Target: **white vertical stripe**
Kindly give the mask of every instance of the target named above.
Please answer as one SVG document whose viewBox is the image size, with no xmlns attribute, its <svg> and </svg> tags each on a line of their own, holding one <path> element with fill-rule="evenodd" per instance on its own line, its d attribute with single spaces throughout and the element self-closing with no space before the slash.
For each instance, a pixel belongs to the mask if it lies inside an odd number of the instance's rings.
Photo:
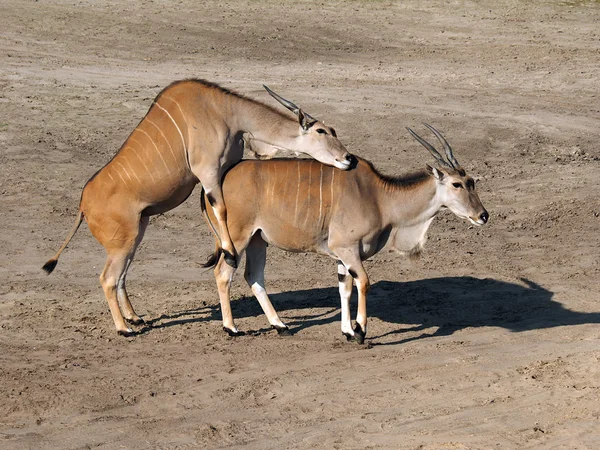
<svg viewBox="0 0 600 450">
<path fill-rule="evenodd" d="M 168 146 L 175 162 L 177 162 L 177 158 L 170 144 L 170 142 L 159 127 L 152 121 L 149 119 L 145 119 L 158 130 L 164 139 Z"/>
<path fill-rule="evenodd" d="M 133 131 L 138 131 L 146 135 L 150 140 L 163 163 L 163 164 L 170 175 L 171 172 L 169 167 L 166 163 L 163 156 L 162 156 L 161 152 L 154 141 L 148 133 L 138 127 Z"/>
<path fill-rule="evenodd" d="M 155 180 L 152 174 L 152 173 L 146 164 L 136 150 L 131 146 L 127 146 L 126 148 L 131 148 L 133 152 L 140 161 L 150 176 L 153 182 L 155 182 Z M 141 146 L 140 142 L 130 137 L 129 140 L 130 140 L 137 143 Z"/>
<path fill-rule="evenodd" d="M 114 163 L 117 164 L 123 169 L 123 170 L 127 176 L 130 180 L 131 181 L 133 181 L 127 170 L 121 163 L 117 161 L 117 162 Z"/>
<path fill-rule="evenodd" d="M 131 171 L 134 175 L 137 180 L 141 183 L 141 181 L 136 172 L 136 171 L 129 161 L 125 158 L 121 158 L 124 162 L 128 162 L 127 163 L 130 167 Z"/>
<path fill-rule="evenodd" d="M 179 103 L 170 97 L 163 94 L 161 97 L 166 99 L 176 104 L 180 112 L 182 118 L 185 124 L 186 129 L 189 131 L 189 125 L 186 118 L 186 114 L 183 111 Z M 185 158 L 188 168 L 191 169 L 189 153 L 184 141 L 183 146 L 184 150 Z M 183 136 L 173 118 L 169 115 L 177 127 L 179 132 L 182 137 L 183 142 Z"/>
<path fill-rule="evenodd" d="M 317 223 L 317 227 L 320 228 L 321 227 L 322 209 L 322 192 L 323 172 L 323 166 L 321 163 L 320 168 L 320 193 L 319 202 L 320 200 L 319 207 L 319 218 Z"/>
<path fill-rule="evenodd" d="M 297 183 L 297 190 L 295 206 L 294 220 L 296 221 L 297 219 L 298 202 L 299 198 L 300 182 L 301 175 L 300 174 L 300 160 L 298 160 L 297 165 L 298 178 Z"/>
<path fill-rule="evenodd" d="M 177 101 L 163 94 L 160 98 L 164 98 L 176 104 L 179 110 L 186 125 L 186 127 L 189 127 L 184 113 L 181 107 Z"/>
<path fill-rule="evenodd" d="M 305 223 L 307 222 L 310 216 L 310 194 L 311 190 L 312 174 L 312 161 L 313 163 L 312 159 L 309 163 L 309 180 L 307 186 L 308 187 L 307 192 L 307 201 L 306 214 Z"/>
<path fill-rule="evenodd" d="M 129 186 L 121 174 L 120 171 L 116 170 L 115 170 L 119 177 L 128 188 L 129 188 Z"/>
<path fill-rule="evenodd" d="M 166 113 L 171 120 L 175 126 L 181 138 L 183 147 L 186 154 L 187 156 L 187 149 L 183 135 L 179 127 L 174 119 L 171 115 L 167 110 L 157 103 L 154 104 Z"/>
</svg>

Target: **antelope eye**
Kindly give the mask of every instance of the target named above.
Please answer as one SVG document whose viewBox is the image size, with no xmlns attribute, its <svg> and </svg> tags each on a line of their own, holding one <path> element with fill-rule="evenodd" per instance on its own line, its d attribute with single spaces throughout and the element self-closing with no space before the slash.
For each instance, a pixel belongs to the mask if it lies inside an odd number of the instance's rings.
<svg viewBox="0 0 600 450">
<path fill-rule="evenodd" d="M 461 188 L 463 187 L 461 183 L 455 182 L 456 183 L 452 183 L 452 186 L 456 188 Z"/>
<path fill-rule="evenodd" d="M 318 132 L 316 133 L 323 134 L 327 134 L 327 131 L 324 129 L 320 128 L 316 130 Z"/>
</svg>

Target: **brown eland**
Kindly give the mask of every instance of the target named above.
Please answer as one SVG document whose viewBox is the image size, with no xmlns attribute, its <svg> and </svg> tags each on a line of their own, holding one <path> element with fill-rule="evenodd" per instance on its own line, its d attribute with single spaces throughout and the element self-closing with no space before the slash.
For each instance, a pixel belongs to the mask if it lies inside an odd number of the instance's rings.
<svg viewBox="0 0 600 450">
<path fill-rule="evenodd" d="M 140 324 L 144 321 L 136 314 L 129 300 L 125 286 L 126 275 L 151 216 L 169 211 L 183 202 L 191 193 L 197 183 L 201 184 L 213 211 L 224 253 L 228 264 L 237 266 L 237 259 L 227 226 L 227 212 L 222 193 L 221 180 L 225 171 L 243 157 L 244 142 L 260 157 L 272 157 L 279 148 L 307 154 L 325 164 L 346 170 L 350 165 L 350 156 L 337 137 L 334 129 L 315 119 L 291 102 L 283 98 L 264 86 L 270 95 L 295 114 L 294 118 L 264 104 L 202 80 L 186 80 L 173 83 L 159 93 L 149 110 L 112 159 L 87 182 L 83 190 L 75 226 L 65 242 L 53 258 L 42 267 L 48 274 L 53 271 L 60 255 L 85 218 L 91 232 L 107 251 L 107 260 L 100 279 L 118 334 L 129 335 L 133 332 L 124 319 L 133 324 Z"/>
<path fill-rule="evenodd" d="M 366 160 L 357 157 L 353 170 L 338 171 L 312 160 L 281 159 L 266 161 L 242 161 L 227 172 L 223 182 L 224 199 L 228 207 L 228 226 L 238 255 L 246 254 L 245 278 L 272 326 L 281 333 L 289 333 L 288 327 L 281 321 L 271 303 L 265 289 L 264 271 L 268 244 L 293 252 L 312 252 L 330 256 L 338 261 L 338 276 L 341 301 L 341 330 L 346 337 L 363 343 L 367 329 L 367 308 L 366 303 L 369 280 L 362 262 L 386 246 L 413 257 L 419 256 L 425 242 L 428 229 L 437 213 L 444 208 L 476 225 L 485 225 L 489 217 L 477 194 L 474 181 L 457 162 L 449 144 L 437 130 L 426 124 L 445 148 L 446 159 L 430 144 L 409 129 L 410 133 L 435 156 L 438 167 L 428 166 L 423 170 L 397 177 L 383 176 Z M 225 262 L 217 239 L 217 249 L 204 267 L 214 267 L 220 300 L 224 330 L 232 335 L 238 334 L 230 308 L 230 285 L 235 269 Z M 354 280 L 358 291 L 356 326 L 352 328 L 349 304 Z M 203 198 L 202 206 L 210 225 L 216 219 Z"/>
</svg>

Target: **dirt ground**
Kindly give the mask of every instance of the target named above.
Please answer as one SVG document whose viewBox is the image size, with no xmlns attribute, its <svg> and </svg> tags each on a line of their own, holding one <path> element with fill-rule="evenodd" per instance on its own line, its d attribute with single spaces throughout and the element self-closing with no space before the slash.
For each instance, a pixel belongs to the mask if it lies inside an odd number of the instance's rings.
<svg viewBox="0 0 600 450">
<path fill-rule="evenodd" d="M 0 4 L 0 252 L 0 447 L 14 449 L 94 448 L 377 449 L 600 449 L 600 145 L 600 3 L 592 1 L 346 1 L 318 2 L 150 0 L 97 2 L 3 0 Z M 153 219 L 127 281 L 133 304 L 148 324 L 133 338 L 117 337 L 98 279 L 105 253 L 84 224 L 50 277 L 39 269 L 63 242 L 74 222 L 82 186 L 112 156 L 146 112 L 156 94 L 173 80 L 193 77 L 204 78 L 275 106 L 262 87 L 263 82 L 331 125 L 350 151 L 369 159 L 384 173 L 397 174 L 422 167 L 432 158 L 404 129 L 409 125 L 429 138 L 421 122 L 431 123 L 446 135 L 463 167 L 480 181 L 478 191 L 492 219 L 480 229 L 443 212 L 433 223 L 421 262 L 413 263 L 385 250 L 366 264 L 373 285 L 369 299 L 369 335 L 363 347 L 341 336 L 335 263 L 327 258 L 269 249 L 267 276 L 273 303 L 295 334 L 282 338 L 272 331 L 239 272 L 234 282 L 234 316 L 246 336 L 232 339 L 222 332 L 217 293 L 212 273 L 199 270 L 214 244 L 201 215 L 197 192 L 178 209 Z"/>
</svg>

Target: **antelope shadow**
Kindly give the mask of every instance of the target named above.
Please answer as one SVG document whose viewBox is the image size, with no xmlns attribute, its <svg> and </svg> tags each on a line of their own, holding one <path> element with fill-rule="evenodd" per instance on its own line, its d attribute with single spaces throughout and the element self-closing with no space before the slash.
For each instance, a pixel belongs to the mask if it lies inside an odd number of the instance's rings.
<svg viewBox="0 0 600 450">
<path fill-rule="evenodd" d="M 458 330 L 470 327 L 501 327 L 515 332 L 569 325 L 600 323 L 600 313 L 591 313 L 572 311 L 552 299 L 554 293 L 525 278 L 521 279 L 522 285 L 488 278 L 484 279 L 469 277 L 442 277 L 404 282 L 381 281 L 372 285 L 368 298 L 368 315 L 391 324 L 398 324 L 397 329 L 380 335 L 371 335 L 366 338 L 372 342 L 391 335 L 398 335 L 401 339 L 390 342 L 387 338 L 382 345 L 390 345 L 433 336 L 451 335 Z M 340 300 L 337 287 L 328 287 L 269 294 L 277 312 L 291 311 L 295 314 L 281 314 L 293 333 L 315 326 L 339 321 Z M 148 322 L 148 326 L 140 332 L 192 322 L 221 321 L 220 309 L 217 304 L 165 315 Z M 232 310 L 235 318 L 264 316 L 259 304 L 251 295 L 232 301 Z M 435 332 L 422 334 L 415 337 L 402 338 L 403 333 L 436 328 Z M 356 303 L 356 291 L 351 302 L 354 317 Z M 249 333 L 258 333 L 266 331 L 267 327 Z"/>
</svg>

